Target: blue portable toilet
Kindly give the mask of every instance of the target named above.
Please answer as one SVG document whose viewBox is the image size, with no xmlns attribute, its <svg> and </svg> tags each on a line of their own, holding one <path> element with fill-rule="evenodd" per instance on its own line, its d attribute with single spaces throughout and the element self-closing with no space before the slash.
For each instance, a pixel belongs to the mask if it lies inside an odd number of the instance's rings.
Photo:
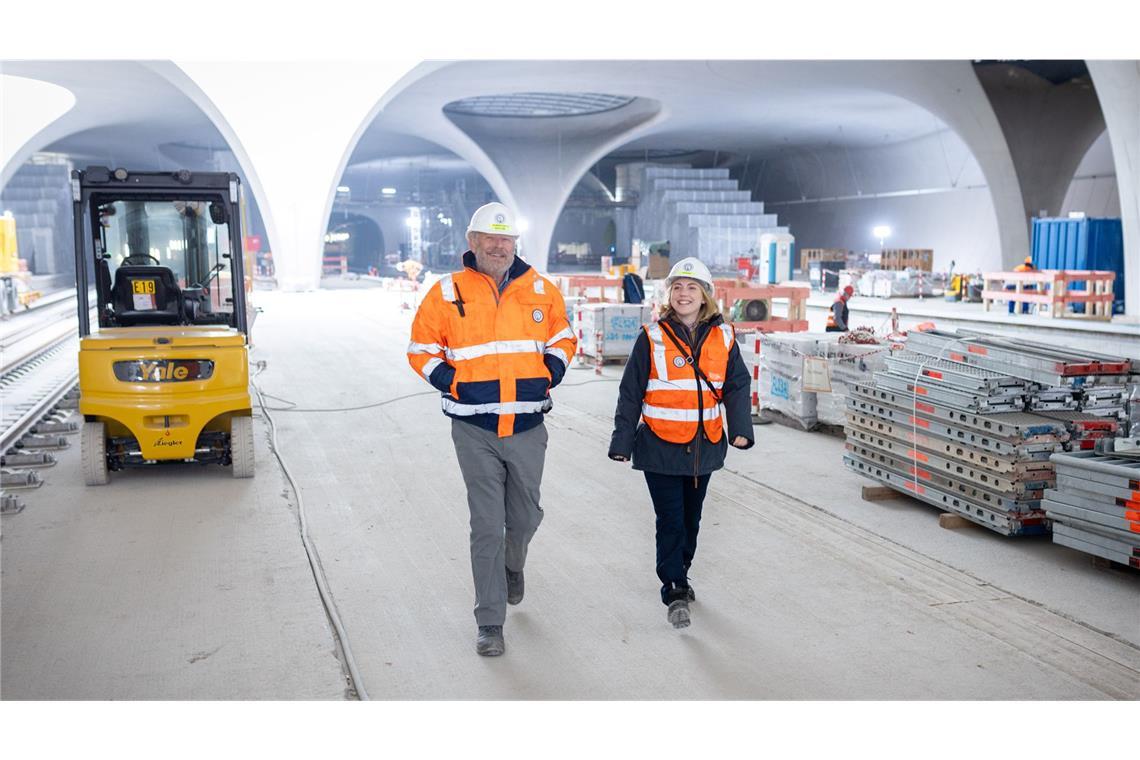
<svg viewBox="0 0 1140 760">
<path fill-rule="evenodd" d="M 775 284 L 792 279 L 794 262 L 794 236 L 785 232 L 765 232 L 760 235 L 759 244 L 760 259 L 758 268 L 760 282 L 766 284 Z"/>
<path fill-rule="evenodd" d="M 1098 270 L 1115 272 L 1113 313 L 1124 313 L 1124 250 L 1121 218 L 1089 218 L 1033 218 L 1031 251 L 1034 266 L 1041 270 Z"/>
</svg>

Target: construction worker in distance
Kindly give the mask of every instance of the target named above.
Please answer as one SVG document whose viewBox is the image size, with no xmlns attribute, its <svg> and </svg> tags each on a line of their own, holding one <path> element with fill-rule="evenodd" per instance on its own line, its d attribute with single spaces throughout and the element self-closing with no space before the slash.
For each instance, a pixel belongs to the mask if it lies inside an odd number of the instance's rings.
<svg viewBox="0 0 1140 760">
<path fill-rule="evenodd" d="M 564 301 L 557 287 L 514 254 L 519 232 L 514 213 L 501 203 L 489 203 L 474 211 L 467 232 L 468 251 L 462 256 L 463 270 L 445 275 L 429 289 L 413 320 L 408 356 L 412 368 L 442 393 L 442 411 L 452 419 L 451 435 L 466 488 L 470 517 L 470 553 L 475 592 L 476 651 L 483 656 L 500 656 L 506 648 L 503 633 L 507 604 L 519 604 L 524 595 L 524 569 L 528 546 L 542 519 L 540 486 L 548 437 L 542 416 L 552 408 L 549 390 L 560 383 L 578 344 L 567 320 Z"/>
<path fill-rule="evenodd" d="M 662 601 L 667 607 L 667 619 L 676 629 L 690 625 L 690 604 L 697 598 L 687 576 L 695 554 L 703 503 L 712 472 L 723 467 L 728 444 L 744 450 L 754 445 L 750 392 L 751 376 L 739 352 L 732 325 L 725 323 L 714 297 L 711 273 L 701 261 L 687 257 L 673 266 L 666 280 L 668 299 L 658 322 L 644 325 L 634 344 L 621 382 L 609 452 L 610 459 L 623 462 L 632 459 L 634 469 L 643 471 L 656 516 L 656 568 Z"/>
<path fill-rule="evenodd" d="M 848 283 L 841 291 L 832 305 L 825 328 L 827 332 L 846 332 L 850 331 L 849 322 L 849 309 L 847 303 L 854 293 L 854 287 Z"/>
<path fill-rule="evenodd" d="M 1013 269 L 1014 272 L 1034 272 L 1038 271 L 1033 264 L 1032 256 L 1026 256 L 1022 263 Z M 1025 283 L 1022 288 L 1023 292 L 1032 291 L 1036 291 L 1036 285 L 1033 283 Z M 1008 314 L 1015 314 L 1015 301 L 1008 301 Z M 1029 313 L 1030 304 L 1026 303 L 1021 303 L 1021 313 L 1025 314 Z M 1010 291 L 1016 290 L 1016 285 L 1012 283 L 1007 283 L 1004 287 L 1005 290 Z"/>
</svg>

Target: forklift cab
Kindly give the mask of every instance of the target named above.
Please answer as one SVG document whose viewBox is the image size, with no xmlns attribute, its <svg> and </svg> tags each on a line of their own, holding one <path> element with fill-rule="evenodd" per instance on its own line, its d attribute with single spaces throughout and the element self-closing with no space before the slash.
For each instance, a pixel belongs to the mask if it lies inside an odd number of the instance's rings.
<svg viewBox="0 0 1140 760">
<path fill-rule="evenodd" d="M 232 173 L 143 172 L 93 167 L 72 173 L 80 334 L 80 410 L 85 416 L 83 463 L 88 484 L 107 483 L 107 471 L 174 461 L 224 464 L 240 477 L 252 476 L 251 402 L 248 387 L 248 336 L 251 313 L 247 303 L 247 278 L 242 247 L 240 180 Z M 91 329 L 88 270 L 94 275 L 96 330 Z"/>
</svg>

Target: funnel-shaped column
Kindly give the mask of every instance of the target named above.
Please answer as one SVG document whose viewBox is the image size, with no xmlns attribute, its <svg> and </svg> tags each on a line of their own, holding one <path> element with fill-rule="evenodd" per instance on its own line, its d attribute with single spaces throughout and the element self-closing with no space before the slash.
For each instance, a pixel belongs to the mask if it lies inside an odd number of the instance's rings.
<svg viewBox="0 0 1140 760">
<path fill-rule="evenodd" d="M 626 105 L 599 113 L 570 116 L 539 116 L 507 117 L 478 115 L 445 109 L 448 118 L 472 140 L 495 166 L 505 187 L 492 180 L 492 186 L 526 223 L 522 238 L 522 253 L 529 263 L 541 271 L 546 269 L 550 245 L 555 225 L 565 202 L 580 179 L 600 158 L 631 139 L 631 133 L 652 122 L 660 112 L 659 103 L 636 97 Z"/>
</svg>

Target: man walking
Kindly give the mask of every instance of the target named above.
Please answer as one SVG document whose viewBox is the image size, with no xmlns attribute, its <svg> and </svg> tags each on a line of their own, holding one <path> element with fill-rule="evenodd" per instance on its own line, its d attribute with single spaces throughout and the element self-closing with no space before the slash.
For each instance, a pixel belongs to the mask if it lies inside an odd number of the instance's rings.
<svg viewBox="0 0 1140 760">
<path fill-rule="evenodd" d="M 506 649 L 502 631 L 507 605 L 520 603 L 524 593 L 523 571 L 530 541 L 541 522 L 540 489 L 547 439 L 543 416 L 553 406 L 548 391 L 560 383 L 578 344 L 569 326 L 561 294 L 555 286 L 514 254 L 519 233 L 513 212 L 501 203 L 489 203 L 475 210 L 467 231 L 468 250 L 463 256 L 463 270 L 446 275 L 428 291 L 413 321 L 408 356 L 412 368 L 442 393 L 442 411 L 452 419 L 452 439 L 469 498 L 471 562 L 475 588 L 476 652 L 487 657 L 501 655 Z"/>
<path fill-rule="evenodd" d="M 849 313 L 848 300 L 854 295 L 854 287 L 850 284 L 844 287 L 833 303 L 825 327 L 826 332 L 846 332 L 850 331 L 849 322 Z"/>
</svg>

